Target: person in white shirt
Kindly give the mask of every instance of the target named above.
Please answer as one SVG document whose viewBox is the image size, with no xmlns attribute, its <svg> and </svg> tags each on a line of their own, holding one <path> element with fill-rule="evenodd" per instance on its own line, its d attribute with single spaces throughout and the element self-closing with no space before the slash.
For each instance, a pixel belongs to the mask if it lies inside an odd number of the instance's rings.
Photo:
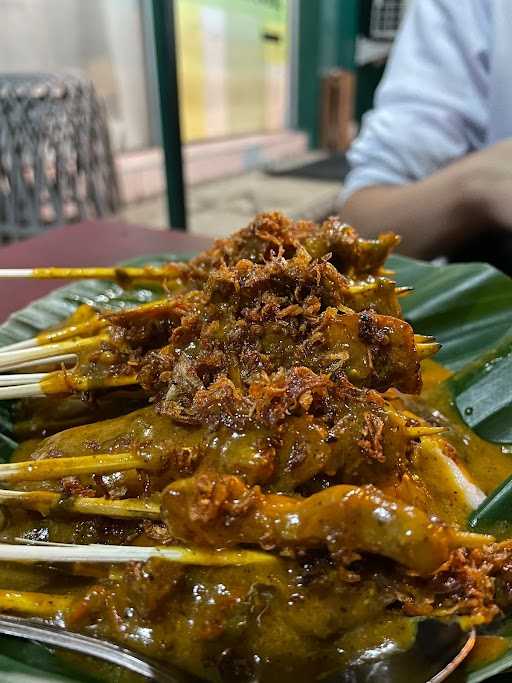
<svg viewBox="0 0 512 683">
<path fill-rule="evenodd" d="M 382 81 L 376 93 L 375 108 L 364 116 L 361 132 L 347 155 L 352 169 L 346 179 L 342 218 L 368 235 L 392 228 L 404 236 L 404 252 L 427 255 L 434 246 L 447 247 L 487 226 L 512 229 L 512 0 L 413 0 L 396 40 Z"/>
</svg>

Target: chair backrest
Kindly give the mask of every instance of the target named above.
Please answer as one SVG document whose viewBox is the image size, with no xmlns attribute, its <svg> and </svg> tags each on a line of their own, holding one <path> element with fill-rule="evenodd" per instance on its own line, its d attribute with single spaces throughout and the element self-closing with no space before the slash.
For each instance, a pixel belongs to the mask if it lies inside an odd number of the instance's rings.
<svg viewBox="0 0 512 683">
<path fill-rule="evenodd" d="M 91 83 L 75 76 L 44 74 L 0 74 L 0 241 L 6 242 L 27 237 L 53 226 L 106 215 L 117 210 L 119 206 L 119 192 L 104 107 L 99 100 Z"/>
</svg>

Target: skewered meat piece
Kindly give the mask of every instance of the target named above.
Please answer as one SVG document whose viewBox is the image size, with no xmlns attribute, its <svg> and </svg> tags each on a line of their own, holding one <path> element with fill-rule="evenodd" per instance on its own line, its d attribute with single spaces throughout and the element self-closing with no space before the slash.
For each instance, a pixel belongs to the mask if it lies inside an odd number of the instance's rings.
<svg viewBox="0 0 512 683">
<path fill-rule="evenodd" d="M 370 309 L 378 313 L 400 317 L 401 313 L 394 283 L 386 278 L 371 277 L 359 282 L 348 278 L 332 263 L 328 262 L 329 252 L 317 248 L 314 257 L 300 243 L 300 237 L 311 232 L 313 228 L 304 223 L 296 230 L 288 219 L 281 216 L 279 221 L 270 219 L 270 224 L 278 228 L 277 233 L 284 242 L 273 257 L 271 252 L 259 258 L 247 241 L 246 232 L 260 234 L 256 221 L 236 236 L 225 241 L 224 249 L 229 258 L 214 257 L 204 281 L 205 296 L 199 290 L 186 295 L 174 294 L 170 300 L 142 306 L 108 316 L 110 324 L 129 331 L 131 326 L 147 324 L 149 330 L 145 336 L 150 337 L 151 325 L 168 317 L 171 323 L 180 314 L 190 313 L 200 305 L 206 306 L 210 303 L 226 303 L 225 298 L 230 296 L 230 303 L 241 309 L 256 298 L 273 292 L 282 309 L 293 306 L 297 309 L 301 307 L 312 315 L 328 306 L 346 306 L 357 312 Z M 347 248 L 354 252 L 344 256 L 346 263 L 360 264 L 362 276 L 367 277 L 368 263 L 381 263 L 383 256 L 391 247 L 358 239 L 344 229 L 343 234 L 351 235 L 350 239 L 345 240 Z M 335 233 L 333 219 L 323 232 Z M 232 249 L 227 247 L 227 243 L 239 245 Z M 265 244 L 269 234 L 263 230 Z M 293 243 L 293 250 L 286 248 Z M 379 268 L 371 266 L 375 272 Z M 288 224 L 284 229 L 281 223 Z"/>
<path fill-rule="evenodd" d="M 314 260 L 302 249 L 297 256 L 289 260 L 275 258 L 262 265 L 255 265 L 246 260 L 240 261 L 231 267 L 222 266 L 211 272 L 203 290 L 194 290 L 188 293 L 175 295 L 170 299 L 140 306 L 106 316 L 112 338 L 120 343 L 124 341 L 129 349 L 134 350 L 140 347 L 144 350 L 164 345 L 171 333 L 183 318 L 190 316 L 200 317 L 207 321 L 220 316 L 220 311 L 210 309 L 223 309 L 224 314 L 239 317 L 249 308 L 265 309 L 266 315 L 277 314 L 284 319 L 301 315 L 310 319 L 329 307 L 349 309 L 356 312 L 371 310 L 380 314 L 402 317 L 394 283 L 384 278 L 373 278 L 368 281 L 354 283 L 343 276 L 326 260 Z"/>
<path fill-rule="evenodd" d="M 149 392 L 169 400 L 191 401 L 195 390 L 206 386 L 225 373 L 238 385 L 250 382 L 260 372 L 272 373 L 280 367 L 306 365 L 318 372 L 345 373 L 354 384 L 384 390 L 392 385 L 411 394 L 420 390 L 419 359 L 412 329 L 397 317 L 376 314 L 373 309 L 397 311 L 397 296 L 384 281 L 366 283 L 357 294 L 329 262 L 314 261 L 303 251 L 291 259 L 275 258 L 263 265 L 255 265 L 249 261 L 240 261 L 233 267 L 222 266 L 211 274 L 203 291 L 194 291 L 166 300 L 109 316 L 109 333 L 92 352 L 87 349 L 82 353 L 78 367 L 60 379 L 63 388 L 99 388 L 103 382 L 134 382 L 137 378 Z M 356 314 L 352 310 L 368 303 L 371 291 L 377 304 Z"/>
<path fill-rule="evenodd" d="M 239 475 L 249 484 L 262 484 L 276 491 L 292 492 L 321 474 L 346 483 L 373 483 L 393 488 L 406 472 L 416 435 L 409 433 L 408 419 L 396 412 L 377 392 L 354 388 L 346 379 L 338 383 L 301 367 L 253 382 L 245 396 L 228 378 L 221 378 L 205 389 L 198 390 L 189 409 L 177 412 L 172 418 L 156 415 L 153 409 L 143 409 L 120 418 L 66 431 L 46 439 L 32 454 L 33 459 L 125 451 L 141 454 L 151 471 L 145 474 L 146 493 L 161 491 L 170 481 L 206 470 Z M 130 497 L 140 492 L 140 476 L 120 475 L 114 478 L 81 477 L 82 484 L 100 496 L 117 487 L 120 480 L 126 480 L 126 495 Z"/>
<path fill-rule="evenodd" d="M 277 491 L 291 491 L 321 474 L 349 483 L 370 482 L 391 485 L 399 481 L 406 469 L 414 438 L 408 434 L 407 419 L 392 409 L 377 392 L 354 388 L 346 379 L 336 384 L 324 375 L 317 375 L 303 366 L 253 382 L 245 396 L 227 378 L 221 378 L 206 389 L 198 390 L 189 409 L 178 412 L 173 420 L 200 427 L 206 426 L 216 439 L 209 440 L 198 468 L 240 475 L 246 482 L 263 484 Z"/>
<path fill-rule="evenodd" d="M 191 266 L 206 273 L 212 268 L 218 268 L 221 264 L 233 265 L 241 259 L 247 259 L 255 263 L 263 263 L 273 255 L 281 254 L 286 258 L 292 258 L 296 253 L 299 245 L 303 245 L 313 258 L 321 258 L 331 253 L 333 257 L 333 263 L 340 273 L 355 278 L 379 274 L 384 262 L 393 248 L 400 242 L 399 237 L 392 233 L 384 233 L 376 240 L 365 240 L 359 237 L 352 227 L 342 224 L 337 217 L 329 218 L 320 225 L 305 221 L 294 222 L 279 212 L 261 213 L 246 227 L 224 240 L 218 240 L 213 247 L 191 261 Z"/>
<path fill-rule="evenodd" d="M 296 255 L 289 259 L 279 256 L 273 257 L 263 264 L 255 264 L 249 260 L 242 259 L 229 266 L 223 264 L 211 271 L 204 288 L 212 303 L 228 303 L 241 311 L 256 300 L 261 301 L 265 296 L 276 299 L 276 305 L 301 307 L 312 315 L 328 307 L 348 307 L 355 311 L 371 309 L 379 313 L 400 316 L 401 312 L 394 284 L 389 280 L 372 276 L 359 282 L 349 279 L 339 271 L 327 257 L 313 258 L 306 249 L 299 245 Z"/>
<path fill-rule="evenodd" d="M 258 545 L 264 548 L 301 551 L 313 548 L 326 548 L 332 553 L 354 559 L 354 553 L 362 552 L 382 555 L 398 562 L 422 575 L 430 574 L 446 561 L 453 549 L 471 543 L 471 534 L 465 534 L 428 517 L 423 511 L 387 497 L 372 484 L 361 487 L 337 485 L 303 499 L 289 496 L 263 493 L 259 487 L 248 487 L 237 477 L 212 473 L 205 473 L 199 476 L 180 480 L 167 487 L 162 500 L 162 513 L 171 533 L 175 538 L 197 545 L 224 547 L 241 544 Z M 484 537 L 476 535 L 477 543 L 481 544 Z"/>
<path fill-rule="evenodd" d="M 170 345 L 143 357 L 139 376 L 142 384 L 151 391 L 167 392 L 167 401 L 174 395 L 190 400 L 190 387 L 182 388 L 184 383 L 197 387 L 206 386 L 221 374 L 227 374 L 236 384 L 248 382 L 259 372 L 272 373 L 280 367 L 305 365 L 318 372 L 345 373 L 354 384 L 383 390 L 393 385 L 408 393 L 417 393 L 420 388 L 419 357 L 416 350 L 413 332 L 409 325 L 395 317 L 378 315 L 370 309 L 355 314 L 344 302 L 354 303 L 345 294 L 347 288 L 343 279 L 329 263 L 321 262 L 310 263 L 308 257 L 301 255 L 291 260 L 275 259 L 265 265 L 255 265 L 247 261 L 240 261 L 233 268 L 222 267 L 212 273 L 205 287 L 206 298 L 203 307 L 195 307 L 190 314 L 182 317 L 180 325 L 173 330 Z M 114 317 L 111 324 L 130 327 L 130 317 Z M 122 337 L 122 330 L 112 334 Z"/>
<path fill-rule="evenodd" d="M 356 386 L 373 388 L 383 391 L 392 386 L 408 393 L 418 393 L 421 387 L 420 364 L 421 356 L 416 346 L 412 328 L 405 322 L 389 316 L 380 316 L 367 311 L 357 314 L 341 314 L 335 309 L 329 309 L 309 323 L 302 315 L 286 320 L 278 315 L 262 320 L 260 313 L 249 311 L 240 319 L 214 320 L 204 323 L 195 318 L 182 321 L 182 325 L 176 329 L 168 346 L 147 354 L 141 362 L 139 381 L 150 393 L 161 395 L 160 410 L 167 411 L 170 403 L 189 404 L 196 390 L 205 387 L 222 375 L 229 376 L 237 387 L 246 385 L 263 373 L 271 374 L 282 367 L 305 366 L 318 373 L 328 373 L 335 379 L 345 376 Z"/>
</svg>

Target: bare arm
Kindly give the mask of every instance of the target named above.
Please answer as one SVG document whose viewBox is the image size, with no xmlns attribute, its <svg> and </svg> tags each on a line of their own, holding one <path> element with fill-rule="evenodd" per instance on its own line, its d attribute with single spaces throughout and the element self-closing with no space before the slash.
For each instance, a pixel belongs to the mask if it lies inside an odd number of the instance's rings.
<svg viewBox="0 0 512 683">
<path fill-rule="evenodd" d="M 471 154 L 435 173 L 423 180 L 402 185 L 376 185 L 363 188 L 350 196 L 342 211 L 343 220 L 353 225 L 363 233 L 374 235 L 383 230 L 393 229 L 404 237 L 402 252 L 417 256 L 428 256 L 432 254 L 434 245 L 437 249 L 450 246 L 471 234 L 495 225 L 512 230 L 512 140 L 508 139 L 478 153 Z"/>
<path fill-rule="evenodd" d="M 475 0 L 455 4 L 450 0 L 417 0 L 411 3 L 404 23 L 395 43 L 383 80 L 376 93 L 374 110 L 365 115 L 361 132 L 348 154 L 352 170 L 346 180 L 347 192 L 351 192 L 342 216 L 360 231 L 374 234 L 385 228 L 393 229 L 404 235 L 403 250 L 410 254 L 426 256 L 432 254 L 433 245 L 447 247 L 462 236 L 486 226 L 490 220 L 480 184 L 489 164 L 488 151 L 471 153 L 484 148 L 487 139 L 489 115 L 489 56 L 491 28 L 493 19 L 492 7 Z M 501 155 L 500 145 L 496 145 L 491 154 Z"/>
</svg>

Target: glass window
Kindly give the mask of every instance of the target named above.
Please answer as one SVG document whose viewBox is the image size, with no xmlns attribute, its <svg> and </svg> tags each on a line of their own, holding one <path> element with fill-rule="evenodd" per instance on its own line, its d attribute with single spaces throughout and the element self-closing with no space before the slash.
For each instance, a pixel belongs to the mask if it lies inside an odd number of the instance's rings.
<svg viewBox="0 0 512 683">
<path fill-rule="evenodd" d="M 287 112 L 288 43 L 287 20 L 288 0 L 177 0 L 177 34 L 181 108 L 182 134 L 185 142 L 224 136 L 273 131 L 285 128 Z"/>
</svg>

